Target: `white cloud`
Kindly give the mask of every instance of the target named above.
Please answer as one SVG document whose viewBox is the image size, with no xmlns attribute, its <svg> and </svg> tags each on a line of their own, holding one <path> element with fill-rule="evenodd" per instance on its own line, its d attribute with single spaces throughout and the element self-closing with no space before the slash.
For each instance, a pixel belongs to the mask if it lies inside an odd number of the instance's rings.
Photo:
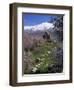
<svg viewBox="0 0 74 90">
<path fill-rule="evenodd" d="M 46 30 L 54 27 L 53 23 L 44 22 L 42 23 L 37 25 L 31 26 L 24 26 L 24 30 L 34 30 L 32 31 L 41 30 Z"/>
</svg>

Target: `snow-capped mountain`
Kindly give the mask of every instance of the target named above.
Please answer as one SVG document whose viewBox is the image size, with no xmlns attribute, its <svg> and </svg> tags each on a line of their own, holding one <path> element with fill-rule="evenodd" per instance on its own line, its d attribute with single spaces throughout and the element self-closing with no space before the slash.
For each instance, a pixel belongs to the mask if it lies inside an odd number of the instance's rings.
<svg viewBox="0 0 74 90">
<path fill-rule="evenodd" d="M 55 42 L 62 41 L 63 39 L 63 21 L 62 17 L 60 18 L 58 18 L 54 21 L 52 23 L 48 22 L 44 22 L 40 24 L 32 26 L 24 26 L 24 37 L 25 35 L 26 34 L 32 37 L 38 37 L 36 38 L 40 37 L 44 37 L 43 36 L 45 33 L 46 32 L 50 34 L 51 34 L 51 40 Z"/>
<path fill-rule="evenodd" d="M 47 30 L 54 27 L 53 23 L 44 22 L 42 23 L 37 25 L 31 26 L 24 26 L 24 30 L 29 30 L 38 31 L 36 30 L 42 31 Z"/>
</svg>

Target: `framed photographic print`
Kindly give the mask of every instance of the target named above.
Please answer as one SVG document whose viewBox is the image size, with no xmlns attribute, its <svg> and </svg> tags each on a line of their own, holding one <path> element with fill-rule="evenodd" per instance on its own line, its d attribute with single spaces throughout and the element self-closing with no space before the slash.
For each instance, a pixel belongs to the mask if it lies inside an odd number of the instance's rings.
<svg viewBox="0 0 74 90">
<path fill-rule="evenodd" d="M 10 4 L 10 85 L 15 86 L 37 85 L 46 84 L 54 84 L 67 83 L 71 83 L 72 81 L 72 8 L 71 6 L 67 6 L 49 5 L 35 4 L 17 3 L 12 3 L 14 4 Z"/>
</svg>

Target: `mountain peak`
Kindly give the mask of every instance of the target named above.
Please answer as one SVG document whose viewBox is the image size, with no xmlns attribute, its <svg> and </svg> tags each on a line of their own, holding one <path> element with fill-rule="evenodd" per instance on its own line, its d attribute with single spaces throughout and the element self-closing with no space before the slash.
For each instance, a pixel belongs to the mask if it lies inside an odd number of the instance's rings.
<svg viewBox="0 0 74 90">
<path fill-rule="evenodd" d="M 35 31 L 39 30 L 43 31 L 41 30 L 47 30 L 54 27 L 53 23 L 43 22 L 43 23 L 32 26 L 24 26 L 24 30 L 31 30 Z"/>
</svg>

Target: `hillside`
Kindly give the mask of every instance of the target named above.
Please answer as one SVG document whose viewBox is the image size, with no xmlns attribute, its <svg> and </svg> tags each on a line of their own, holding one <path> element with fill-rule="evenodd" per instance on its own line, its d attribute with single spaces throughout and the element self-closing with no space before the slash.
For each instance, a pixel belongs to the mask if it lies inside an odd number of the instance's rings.
<svg viewBox="0 0 74 90">
<path fill-rule="evenodd" d="M 42 73 L 61 73 L 63 70 L 63 17 L 59 17 L 61 18 L 58 18 L 51 23 L 47 22 L 46 24 L 46 22 L 39 25 L 31 26 L 24 27 L 25 31 L 24 29 L 24 74 L 34 74 L 39 73 L 37 74 Z"/>
</svg>

